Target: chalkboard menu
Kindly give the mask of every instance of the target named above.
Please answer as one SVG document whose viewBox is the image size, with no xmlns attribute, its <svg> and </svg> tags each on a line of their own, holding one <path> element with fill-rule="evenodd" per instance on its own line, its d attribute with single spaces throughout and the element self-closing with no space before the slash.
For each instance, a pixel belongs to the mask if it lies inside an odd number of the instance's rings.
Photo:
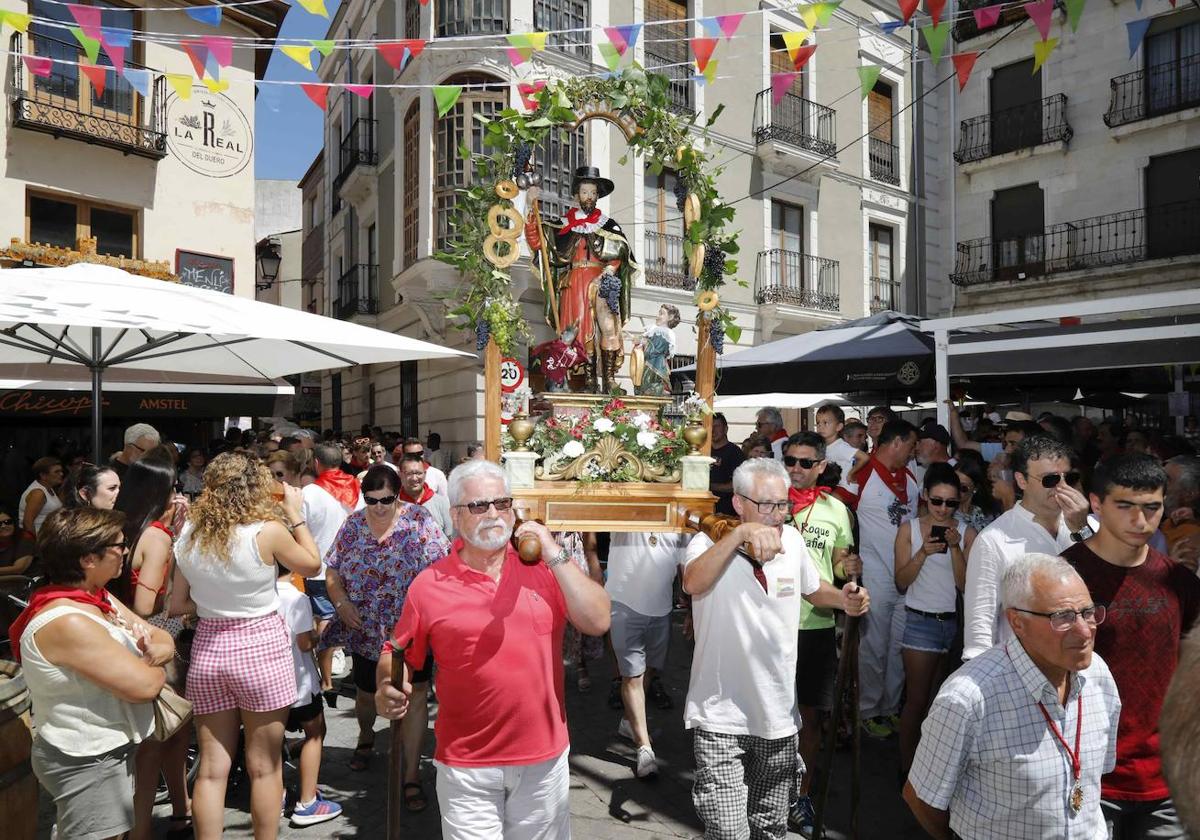
<svg viewBox="0 0 1200 840">
<path fill-rule="evenodd" d="M 234 259 L 176 249 L 176 273 L 185 285 L 233 294 L 234 285 Z"/>
</svg>

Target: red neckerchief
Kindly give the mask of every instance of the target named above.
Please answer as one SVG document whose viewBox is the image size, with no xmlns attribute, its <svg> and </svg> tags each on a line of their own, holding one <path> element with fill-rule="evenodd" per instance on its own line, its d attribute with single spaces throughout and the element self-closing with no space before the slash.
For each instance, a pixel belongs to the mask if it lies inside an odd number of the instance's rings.
<svg viewBox="0 0 1200 840">
<path fill-rule="evenodd" d="M 831 488 L 824 486 L 814 486 L 810 488 L 800 489 L 793 487 L 789 489 L 789 501 L 791 501 L 793 522 L 795 521 L 795 516 L 801 511 L 807 509 L 807 513 L 802 524 L 796 524 L 801 531 L 806 527 L 816 501 L 827 496 L 832 492 Z"/>
<path fill-rule="evenodd" d="M 426 484 L 425 484 L 420 495 L 420 499 L 411 497 L 402 487 L 399 494 L 399 498 L 404 501 L 413 504 L 423 505 L 427 501 L 435 495 L 434 491 Z"/>
<path fill-rule="evenodd" d="M 51 600 L 65 599 L 96 607 L 104 614 L 112 613 L 116 611 L 111 603 L 106 589 L 101 588 L 91 593 L 73 586 L 48 585 L 35 590 L 31 595 L 28 605 L 11 624 L 9 630 L 12 654 L 17 662 L 21 661 L 20 643 L 22 634 L 29 623 L 40 610 Z"/>
<path fill-rule="evenodd" d="M 789 437 L 788 433 L 785 430 L 781 429 L 776 431 L 770 439 L 771 444 L 781 439 L 785 439 Z"/>
<path fill-rule="evenodd" d="M 868 460 L 867 468 L 879 476 L 880 478 L 902 504 L 909 505 L 907 485 L 907 478 L 911 475 L 905 466 L 893 472 L 887 469 L 875 455 L 871 455 Z M 860 484 L 860 488 L 865 488 L 866 479 Z"/>
<path fill-rule="evenodd" d="M 567 212 L 564 224 L 561 230 L 564 233 L 578 227 L 590 224 L 595 224 L 599 222 L 602 214 L 599 208 L 595 208 L 591 213 L 586 216 L 580 216 L 578 209 L 572 209 Z"/>
<path fill-rule="evenodd" d="M 353 511 L 357 505 L 360 492 L 359 483 L 355 477 L 336 468 L 326 470 L 320 474 L 314 483 L 334 497 L 348 510 Z"/>
</svg>

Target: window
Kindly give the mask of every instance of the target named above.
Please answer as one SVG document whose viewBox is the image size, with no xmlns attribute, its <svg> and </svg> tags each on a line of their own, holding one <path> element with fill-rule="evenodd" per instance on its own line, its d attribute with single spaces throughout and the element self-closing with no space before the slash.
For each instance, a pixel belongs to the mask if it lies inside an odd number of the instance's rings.
<svg viewBox="0 0 1200 840">
<path fill-rule="evenodd" d="M 772 32 L 770 36 L 770 74 L 788 72 L 795 72 L 794 66 L 782 34 L 778 32 Z M 791 90 L 802 95 L 805 87 L 803 74 L 793 85 Z M 804 68 L 800 72 L 804 74 Z"/>
<path fill-rule="evenodd" d="M 1146 211 L 1147 258 L 1152 259 L 1185 255 L 1200 252 L 1200 147 L 1151 158 L 1145 174 L 1146 192 Z"/>
<path fill-rule="evenodd" d="M 421 38 L 421 4 L 420 0 L 404 0 L 404 38 L 409 39 Z"/>
<path fill-rule="evenodd" d="M 475 155 L 486 153 L 483 144 L 484 128 L 475 115 L 493 118 L 506 106 L 506 87 L 492 77 L 476 75 L 464 75 L 451 78 L 446 83 L 466 86 L 458 102 L 438 123 L 435 134 L 436 150 L 436 172 L 434 188 L 437 250 L 445 249 L 452 235 L 451 224 L 457 189 L 469 186 L 474 176 L 473 161 L 460 159 L 459 146 L 466 145 Z"/>
<path fill-rule="evenodd" d="M 771 247 L 794 253 L 801 253 L 805 251 L 803 233 L 804 229 L 803 216 L 803 208 L 777 201 L 772 201 L 772 230 Z"/>
<path fill-rule="evenodd" d="M 1164 113 L 1200 103 L 1200 20 L 1152 34 L 1146 38 L 1144 47 L 1148 113 L 1152 115 Z M 1173 15 L 1163 19 L 1170 21 Z"/>
<path fill-rule="evenodd" d="M 900 311 L 901 307 L 898 282 L 894 280 L 893 267 L 893 229 L 884 225 L 869 224 L 869 247 L 870 309 L 872 313 L 884 310 Z"/>
<path fill-rule="evenodd" d="M 996 155 L 1038 145 L 1042 138 L 1042 80 L 1040 72 L 1036 76 L 1033 72 L 1034 59 L 1029 59 L 996 68 L 989 82 L 989 106 L 991 141 L 991 154 Z"/>
<path fill-rule="evenodd" d="M 688 44 L 687 3 L 676 0 L 647 0 L 645 4 L 645 20 L 661 22 L 647 24 L 643 35 L 645 47 L 645 66 L 670 78 L 669 98 L 672 109 L 684 113 L 692 113 L 691 86 L 692 65 Z"/>
<path fill-rule="evenodd" d="M 27 201 L 28 239 L 32 242 L 76 250 L 80 240 L 88 237 L 97 239 L 97 253 L 108 256 L 138 258 L 137 212 L 67 198 L 53 197 L 30 194 Z"/>
<path fill-rule="evenodd" d="M 584 128 L 580 126 L 568 135 L 564 142 L 558 129 L 550 131 L 535 157 L 540 164 L 542 173 L 540 211 L 545 219 L 560 219 L 574 202 L 571 190 L 574 172 L 587 161 L 585 134 Z"/>
<path fill-rule="evenodd" d="M 645 280 L 648 285 L 682 289 L 694 288 L 694 281 L 690 280 L 684 250 L 682 214 L 677 210 L 677 201 L 674 194 L 677 180 L 674 172 L 667 170 L 657 175 L 646 172 L 644 183 L 644 203 L 643 212 L 645 227 L 644 243 L 645 253 L 642 263 L 645 271 Z"/>
<path fill-rule="evenodd" d="M 893 139 L 893 97 L 890 85 L 878 81 L 868 95 L 868 128 L 872 136 L 890 144 Z"/>
<path fill-rule="evenodd" d="M 548 40 L 549 45 L 586 58 L 590 55 L 590 29 L 589 0 L 534 0 L 534 30 L 552 32 Z"/>
<path fill-rule="evenodd" d="M 993 252 L 996 279 L 1021 279 L 1021 274 L 1041 274 L 1043 263 L 1044 206 L 1043 191 L 1036 183 L 997 191 L 991 205 Z"/>
<path fill-rule="evenodd" d="M 400 401 L 401 423 L 401 437 L 406 438 L 419 437 L 418 396 L 418 363 L 414 361 L 400 362 Z"/>
<path fill-rule="evenodd" d="M 509 9 L 507 0 L 437 0 L 435 8 L 436 37 L 447 37 L 463 35 L 500 34 L 508 32 Z"/>
<path fill-rule="evenodd" d="M 405 115 L 403 125 L 403 211 L 403 267 L 407 268 L 417 261 L 418 249 L 420 201 L 420 176 L 419 165 L 421 144 L 419 136 L 420 120 L 420 96 L 413 101 Z"/>
<path fill-rule="evenodd" d="M 30 9 L 35 21 L 30 28 L 31 52 L 55 60 L 48 77 L 34 77 L 34 90 L 37 99 L 84 113 L 101 115 L 105 118 L 131 122 L 137 119 L 134 90 L 125 78 L 114 73 L 107 74 L 104 93 L 96 93 L 86 76 L 81 76 L 76 63 L 86 60 L 82 49 L 68 31 L 78 25 L 66 5 L 50 3 L 45 0 L 33 0 Z M 80 0 L 81 4 L 104 9 L 104 26 L 130 30 L 138 30 L 137 12 L 133 9 L 95 0 Z M 139 67 L 134 61 L 141 56 L 141 43 L 136 41 L 128 53 L 129 65 Z M 108 67 L 113 66 L 105 50 L 100 52 L 96 64 Z M 60 21 L 63 27 L 51 26 L 38 20 Z"/>
<path fill-rule="evenodd" d="M 644 221 L 648 232 L 679 236 L 683 235 L 682 213 L 677 210 L 677 201 L 674 194 L 677 181 L 676 174 L 669 170 L 665 170 L 657 176 L 648 172 L 645 176 L 644 205 Z"/>
</svg>

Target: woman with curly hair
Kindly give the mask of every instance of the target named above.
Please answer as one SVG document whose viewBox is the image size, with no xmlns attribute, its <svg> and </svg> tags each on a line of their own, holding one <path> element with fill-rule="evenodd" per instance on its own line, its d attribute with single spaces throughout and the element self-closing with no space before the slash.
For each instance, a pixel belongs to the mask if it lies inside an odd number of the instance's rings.
<svg viewBox="0 0 1200 840">
<path fill-rule="evenodd" d="M 282 504 L 273 499 L 278 484 L 267 467 L 254 457 L 231 451 L 214 458 L 205 471 L 203 491 L 190 510 L 176 546 L 177 574 L 172 595 L 172 614 L 194 611 L 199 617 L 187 679 L 187 698 L 193 703 L 201 762 L 193 793 L 193 817 L 197 839 L 204 840 L 221 837 L 227 779 L 237 747 L 240 726 L 245 728 L 245 764 L 251 783 L 251 817 L 255 839 L 275 840 L 283 791 L 281 753 L 287 712 L 297 698 L 290 635 L 278 610 L 276 562 L 306 577 L 320 570 L 318 551 L 302 515 L 300 491 L 284 484 Z"/>
</svg>

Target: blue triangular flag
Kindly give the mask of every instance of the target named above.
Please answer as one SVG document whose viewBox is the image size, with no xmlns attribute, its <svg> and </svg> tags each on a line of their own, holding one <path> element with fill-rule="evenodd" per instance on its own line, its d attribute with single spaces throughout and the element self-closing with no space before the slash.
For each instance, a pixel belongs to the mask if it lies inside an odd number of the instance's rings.
<svg viewBox="0 0 1200 840">
<path fill-rule="evenodd" d="M 641 31 L 643 23 L 634 24 L 619 26 L 615 27 L 625 41 L 629 50 L 634 47 Z"/>
<path fill-rule="evenodd" d="M 206 62 L 205 69 L 210 78 L 214 80 L 219 80 L 221 67 L 216 55 L 210 51 Z"/>
<path fill-rule="evenodd" d="M 212 26 L 217 26 L 221 23 L 222 15 L 222 10 L 220 6 L 202 6 L 204 7 L 186 8 L 185 13 L 194 20 L 200 23 Z"/>
<path fill-rule="evenodd" d="M 699 22 L 705 33 L 709 37 L 721 37 L 723 33 L 720 24 L 715 17 L 700 18 Z"/>
<path fill-rule="evenodd" d="M 124 77 L 135 90 L 143 97 L 149 97 L 152 80 L 152 74 L 150 70 L 146 69 L 139 69 L 126 66 L 123 73 Z"/>
<path fill-rule="evenodd" d="M 128 29 L 105 27 L 101 27 L 101 41 L 106 45 L 122 48 L 129 48 L 132 43 L 132 31 Z"/>
<path fill-rule="evenodd" d="M 1151 23 L 1152 19 L 1147 18 L 1131 21 L 1126 24 L 1131 59 L 1133 58 L 1146 34 Z"/>
<path fill-rule="evenodd" d="M 902 21 L 888 21 L 880 24 L 881 30 L 886 34 L 892 34 L 897 30 L 906 24 Z"/>
<path fill-rule="evenodd" d="M 1142 10 L 1143 0 L 1135 0 L 1136 10 L 1141 11 Z"/>
</svg>

